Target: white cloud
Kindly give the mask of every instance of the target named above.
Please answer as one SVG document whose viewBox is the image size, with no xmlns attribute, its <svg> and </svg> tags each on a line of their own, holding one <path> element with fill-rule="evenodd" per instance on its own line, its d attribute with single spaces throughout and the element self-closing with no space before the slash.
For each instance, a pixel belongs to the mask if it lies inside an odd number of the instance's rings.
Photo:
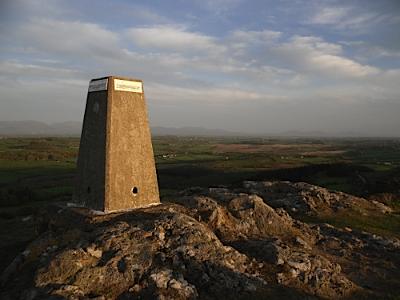
<svg viewBox="0 0 400 300">
<path fill-rule="evenodd" d="M 282 33 L 277 31 L 268 30 L 256 31 L 252 31 L 236 30 L 232 32 L 231 36 L 231 40 L 246 43 L 255 43 L 270 42 L 275 40 L 281 37 Z"/>
<path fill-rule="evenodd" d="M 258 84 L 266 81 L 271 85 L 285 87 L 309 84 L 308 76 L 345 77 L 359 77 L 379 73 L 378 69 L 372 66 L 364 65 L 344 56 L 341 44 L 325 42 L 322 38 L 311 36 L 294 36 L 282 42 L 282 33 L 270 30 L 252 31 L 237 30 L 230 33 L 224 38 L 217 38 L 188 30 L 182 27 L 168 25 L 160 26 L 131 28 L 121 32 L 108 30 L 96 24 L 72 21 L 72 22 L 52 20 L 33 20 L 26 26 L 21 26 L 15 35 L 23 38 L 25 44 L 38 53 L 43 52 L 52 55 L 49 59 L 65 56 L 73 59 L 82 60 L 86 68 L 96 62 L 97 71 L 130 73 L 133 67 L 140 74 L 159 80 L 164 77 L 168 80 L 176 79 L 179 86 L 178 77 L 170 74 L 183 74 L 188 78 L 192 77 L 196 81 L 208 81 L 207 77 L 217 79 L 216 83 L 225 81 L 238 82 L 246 82 L 254 87 Z M 127 35 L 135 46 L 135 51 L 125 48 L 122 42 Z M 270 65 L 270 58 L 284 63 Z M 34 68 L 25 65 L 25 69 Z"/>
<path fill-rule="evenodd" d="M 86 22 L 35 19 L 20 27 L 13 34 L 21 41 L 19 45 L 30 49 L 29 60 L 8 60 L 0 63 L 0 90 L 3 96 L 11 100 L 9 106 L 15 109 L 30 108 L 39 115 L 44 106 L 44 100 L 29 101 L 15 96 L 15 87 L 9 87 L 10 78 L 22 86 L 20 95 L 32 94 L 32 99 L 43 94 L 50 100 L 53 94 L 58 99 L 50 105 L 55 108 L 57 103 L 68 109 L 69 97 L 75 96 L 74 110 L 75 114 L 84 104 L 84 97 L 90 77 L 111 74 L 125 75 L 144 79 L 147 98 L 151 108 L 166 104 L 189 111 L 191 107 L 216 106 L 222 111 L 237 107 L 270 105 L 276 107 L 296 106 L 307 102 L 310 97 L 317 103 L 325 101 L 335 103 L 365 103 L 374 98 L 383 101 L 392 101 L 399 95 L 398 90 L 399 71 L 386 72 L 367 63 L 363 64 L 348 56 L 344 50 L 345 43 L 334 43 L 317 36 L 293 36 L 273 30 L 235 30 L 222 37 L 216 37 L 193 31 L 183 26 L 169 25 L 110 30 L 100 25 Z M 72 90 L 68 93 L 60 93 L 67 86 Z M 45 94 L 39 89 L 47 89 Z"/>
<path fill-rule="evenodd" d="M 185 30 L 184 28 L 172 26 L 158 26 L 154 27 L 130 28 L 127 33 L 133 43 L 141 47 L 143 47 L 161 50 L 170 50 L 178 52 L 187 51 L 195 52 L 202 51 L 210 52 L 211 51 L 220 53 L 226 49 L 222 46 L 218 45 L 216 39 L 212 37 L 198 33 Z"/>
<path fill-rule="evenodd" d="M 300 68 L 304 71 L 316 75 L 321 73 L 326 76 L 341 77 L 339 76 L 350 77 L 359 77 L 376 74 L 380 71 L 375 67 L 367 65 L 363 65 L 342 55 L 342 47 L 338 44 L 328 43 L 317 37 L 312 37 L 294 36 L 287 42 L 279 46 L 276 50 L 276 55 L 280 55 L 281 59 L 293 63 L 295 68 Z"/>
<path fill-rule="evenodd" d="M 9 77 L 13 78 L 22 76 L 27 77 L 31 76 L 37 78 L 42 77 L 40 78 L 47 77 L 54 78 L 54 76 L 58 78 L 61 77 L 75 77 L 81 75 L 81 71 L 66 68 L 58 67 L 52 67 L 34 64 L 27 64 L 16 61 L 0 61 L 0 77 Z"/>
<path fill-rule="evenodd" d="M 153 24 L 165 24 L 172 23 L 172 20 L 166 17 L 159 14 L 154 11 L 142 6 L 135 4 L 135 9 L 132 10 L 130 5 L 126 3 L 124 4 L 118 3 L 120 4 L 113 4 L 113 7 L 115 11 L 115 14 L 125 14 L 136 19 L 143 21 L 146 23 Z"/>
<path fill-rule="evenodd" d="M 310 57 L 310 61 L 311 65 L 315 64 L 315 68 L 319 69 L 325 72 L 327 72 L 341 76 L 360 77 L 379 73 L 379 69 L 371 66 L 366 65 L 362 65 L 350 59 L 338 56 L 326 54 L 317 54 Z M 313 66 L 310 67 L 313 68 Z"/>
<path fill-rule="evenodd" d="M 110 74 L 124 75 L 143 79 L 151 114 L 158 114 L 157 123 L 169 122 L 172 126 L 181 126 L 184 119 L 190 126 L 196 118 L 199 125 L 253 129 L 271 128 L 319 126 L 333 128 L 347 121 L 350 127 L 358 121 L 360 128 L 371 123 L 364 112 L 377 124 L 390 119 L 394 125 L 388 128 L 398 128 L 399 90 L 400 75 L 399 66 L 395 59 L 399 57 L 397 40 L 392 38 L 396 33 L 389 33 L 381 39 L 390 40 L 391 51 L 378 45 L 369 45 L 362 39 L 372 32 L 385 33 L 385 24 L 399 23 L 399 16 L 388 10 L 380 12 L 345 2 L 335 7 L 336 1 L 320 2 L 298 2 L 278 8 L 272 5 L 256 11 L 242 0 L 207 0 L 183 5 L 173 4 L 175 11 L 166 13 L 149 4 L 110 3 L 101 1 L 94 7 L 83 3 L 76 6 L 61 0 L 17 0 L 12 2 L 20 12 L 16 15 L 19 19 L 9 23 L 0 36 L 1 51 L 3 60 L 0 65 L 1 118 L 81 119 L 89 78 Z M 345 40 L 350 34 L 362 32 L 355 41 Z M 267 17 L 274 17 L 273 27 L 262 28 L 263 24 L 272 24 Z M 330 28 L 336 30 L 335 35 L 322 35 Z M 305 15 L 309 17 L 307 25 L 303 22 Z M 190 17 L 186 11 L 194 8 Z M 190 24 L 175 24 L 176 20 Z M 299 23 L 308 26 L 293 27 Z M 202 31 L 207 23 L 207 33 Z M 338 37 L 345 41 L 335 42 Z M 169 105 L 169 114 L 165 109 Z"/>
<path fill-rule="evenodd" d="M 397 15 L 389 13 L 384 13 L 372 12 L 365 10 L 361 7 L 343 6 L 318 6 L 315 13 L 310 18 L 309 23 L 313 24 L 334 26 L 334 28 L 342 30 L 350 30 L 364 31 L 379 24 L 392 24 L 399 23 L 400 19 Z"/>
<path fill-rule="evenodd" d="M 346 7 L 324 7 L 318 11 L 311 19 L 311 22 L 315 24 L 336 24 L 342 21 L 349 13 L 350 12 L 350 8 Z"/>
<path fill-rule="evenodd" d="M 243 2 L 243 0 L 196 0 L 199 6 L 204 7 L 212 14 L 220 17 L 226 14 L 233 9 Z"/>
<path fill-rule="evenodd" d="M 118 35 L 114 32 L 106 29 L 96 24 L 76 21 L 61 21 L 50 19 L 35 19 L 17 29 L 16 36 L 23 46 L 31 47 L 43 53 L 51 53 L 70 56 L 85 55 L 93 57 L 109 57 L 118 55 Z"/>
<path fill-rule="evenodd" d="M 191 102 L 196 103 L 219 104 L 224 104 L 241 101 L 280 101 L 286 99 L 287 96 L 266 94 L 244 89 L 246 87 L 222 87 L 204 86 L 193 88 L 180 87 L 176 86 L 171 86 L 157 83 L 147 85 L 146 89 L 150 97 L 157 99 L 161 99 L 165 101 L 177 103 L 186 103 Z"/>
<path fill-rule="evenodd" d="M 51 54 L 49 58 L 63 60 L 63 56 L 80 61 L 83 74 L 116 74 L 140 76 L 152 83 L 164 81 L 178 88 L 186 87 L 178 92 L 190 98 L 197 98 L 188 90 L 212 83 L 217 86 L 227 83 L 232 86 L 241 84 L 253 89 L 258 94 L 269 94 L 273 88 L 273 95 L 283 95 L 290 88 L 306 87 L 312 84 L 312 77 L 324 78 L 361 77 L 377 73 L 379 69 L 366 65 L 362 65 L 351 59 L 344 57 L 341 45 L 327 42 L 320 38 L 312 36 L 295 36 L 283 41 L 282 33 L 270 30 L 252 31 L 237 30 L 230 33 L 223 38 L 217 38 L 175 26 L 135 27 L 120 32 L 108 30 L 96 24 L 89 23 L 48 20 L 34 20 L 28 26 L 20 27 L 16 35 L 24 37 L 24 42 L 35 51 Z M 60 65 L 55 69 L 37 61 L 37 63 L 8 65 L 8 69 L 14 69 L 15 74 L 41 73 L 56 74 L 59 67 L 59 76 L 68 71 Z M 223 97 L 220 90 L 213 88 L 206 92 L 227 101 L 242 97 L 246 100 L 256 98 L 253 94 L 234 92 L 235 96 Z M 134 51 L 125 47 L 122 42 L 128 35 L 135 47 Z M 89 69 L 95 64 L 97 69 Z M 264 100 L 272 99 L 265 95 Z M 275 63 L 271 64 L 271 58 Z"/>
<path fill-rule="evenodd" d="M 342 49 L 341 45 L 332 43 L 325 42 L 322 38 L 313 36 L 302 36 L 294 35 L 290 40 L 290 45 L 295 47 L 295 48 L 304 50 L 306 52 L 312 52 L 317 51 L 322 53 L 336 55 L 341 53 Z"/>
<path fill-rule="evenodd" d="M 275 42 L 282 36 L 281 32 L 269 30 L 255 31 L 236 30 L 229 34 L 227 40 L 231 49 L 235 50 L 233 54 L 236 55 L 241 55 L 245 54 L 249 49 L 257 47 L 267 47 Z"/>
</svg>

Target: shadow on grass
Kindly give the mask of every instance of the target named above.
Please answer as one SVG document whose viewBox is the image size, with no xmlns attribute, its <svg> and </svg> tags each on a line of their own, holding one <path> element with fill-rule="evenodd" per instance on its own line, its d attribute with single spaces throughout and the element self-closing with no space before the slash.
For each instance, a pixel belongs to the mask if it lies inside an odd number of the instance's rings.
<svg viewBox="0 0 400 300">
<path fill-rule="evenodd" d="M 365 196 L 371 194 L 386 192 L 387 193 L 400 191 L 400 168 L 389 171 L 377 171 L 364 166 L 350 164 L 336 163 L 334 164 L 322 164 L 302 166 L 301 167 L 267 170 L 257 170 L 251 169 L 247 170 L 227 171 L 213 168 L 198 164 L 162 167 L 157 170 L 160 188 L 161 190 L 181 190 L 189 187 L 198 186 L 204 187 L 224 185 L 230 187 L 240 187 L 243 181 L 248 180 L 258 181 L 277 180 L 284 180 L 296 182 L 303 181 L 317 185 L 323 183 L 321 186 L 332 189 L 337 189 L 342 186 L 347 188 L 342 191 L 361 196 Z M 340 183 L 333 180 L 326 180 L 330 178 L 332 179 L 341 178 Z"/>
</svg>

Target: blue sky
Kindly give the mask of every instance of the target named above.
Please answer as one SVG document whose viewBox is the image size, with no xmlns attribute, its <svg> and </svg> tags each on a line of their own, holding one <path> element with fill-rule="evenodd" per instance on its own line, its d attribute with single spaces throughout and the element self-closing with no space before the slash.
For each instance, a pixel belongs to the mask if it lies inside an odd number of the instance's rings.
<svg viewBox="0 0 400 300">
<path fill-rule="evenodd" d="M 47 122 L 78 121 L 82 120 L 88 83 L 91 78 L 112 74 L 143 79 L 152 126 L 198 126 L 252 133 L 277 133 L 289 130 L 324 131 L 328 133 L 355 132 L 364 135 L 387 136 L 400 136 L 400 1 L 381 0 L 377 1 L 246 1 L 242 0 L 110 1 L 7 0 L 0 3 L 0 120 L 39 120 Z"/>
</svg>

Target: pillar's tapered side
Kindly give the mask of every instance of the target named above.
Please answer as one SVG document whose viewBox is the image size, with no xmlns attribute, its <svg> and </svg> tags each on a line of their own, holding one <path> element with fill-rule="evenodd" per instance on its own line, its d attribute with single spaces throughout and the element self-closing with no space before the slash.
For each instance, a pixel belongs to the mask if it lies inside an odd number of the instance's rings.
<svg viewBox="0 0 400 300">
<path fill-rule="evenodd" d="M 82 133 L 81 145 L 78 162 L 78 180 L 74 197 L 75 201 L 94 209 L 109 212 L 149 206 L 150 205 L 159 204 L 159 196 L 155 165 L 142 81 L 112 76 L 105 79 L 107 82 L 104 87 L 108 90 L 101 90 L 101 81 L 93 80 L 95 88 L 89 89 Z"/>
<path fill-rule="evenodd" d="M 77 175 L 73 199 L 73 201 L 92 209 L 104 211 L 105 185 L 106 142 L 106 134 L 108 102 L 108 92 L 106 88 L 108 79 L 103 79 L 103 87 L 99 90 L 93 90 L 89 87 L 87 98 L 81 137 L 77 167 Z"/>
<path fill-rule="evenodd" d="M 107 155 L 106 166 L 106 195 L 105 210 L 109 211 L 132 208 L 141 207 L 159 203 L 159 195 L 151 137 L 143 88 L 141 80 L 129 80 L 126 82 L 124 78 L 112 77 L 109 83 L 110 94 L 108 116 L 107 137 L 108 135 L 106 150 Z M 137 92 L 133 92 L 134 88 L 138 88 Z M 132 86 L 129 82 L 133 82 Z"/>
</svg>

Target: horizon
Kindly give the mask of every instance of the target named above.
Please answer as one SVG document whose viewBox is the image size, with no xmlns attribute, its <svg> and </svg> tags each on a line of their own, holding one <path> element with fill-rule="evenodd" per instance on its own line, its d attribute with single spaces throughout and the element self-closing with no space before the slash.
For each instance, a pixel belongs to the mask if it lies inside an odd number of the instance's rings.
<svg viewBox="0 0 400 300">
<path fill-rule="evenodd" d="M 335 132 L 313 131 L 303 131 L 294 129 L 278 132 L 263 132 L 257 133 L 233 131 L 218 128 L 187 126 L 179 127 L 151 126 L 152 135 L 157 136 L 200 137 L 221 137 L 232 138 L 236 137 L 241 138 L 305 138 L 314 139 L 324 138 L 328 139 L 332 138 L 355 139 L 399 139 L 400 135 L 395 136 L 387 135 L 376 136 L 372 135 L 367 135 L 350 131 Z M 0 121 L 0 137 L 64 137 L 80 137 L 83 121 L 65 121 L 49 123 L 33 120 L 23 120 L 19 121 L 16 120 L 12 121 Z M 48 126 L 46 134 L 45 129 L 41 128 L 32 129 L 32 123 Z M 17 127 L 4 127 L 5 123 L 10 123 Z M 60 127 L 61 125 L 72 126 L 74 127 Z M 15 131 L 20 132 L 15 134 Z"/>
<path fill-rule="evenodd" d="M 194 127 L 232 131 L 256 135 L 291 131 L 336 133 L 353 131 L 361 136 L 382 137 L 399 137 L 400 119 L 400 30 L 400 3 L 396 1 L 247 1 L 239 0 L 155 2 L 149 3 L 121 0 L 111 3 L 104 0 L 93 2 L 46 0 L 30 1 L 5 1 L 0 4 L 0 86 L 1 102 L 0 121 L 30 120 L 48 123 L 63 122 L 82 122 L 88 86 L 90 79 L 112 74 L 143 79 L 151 127 Z"/>
</svg>

